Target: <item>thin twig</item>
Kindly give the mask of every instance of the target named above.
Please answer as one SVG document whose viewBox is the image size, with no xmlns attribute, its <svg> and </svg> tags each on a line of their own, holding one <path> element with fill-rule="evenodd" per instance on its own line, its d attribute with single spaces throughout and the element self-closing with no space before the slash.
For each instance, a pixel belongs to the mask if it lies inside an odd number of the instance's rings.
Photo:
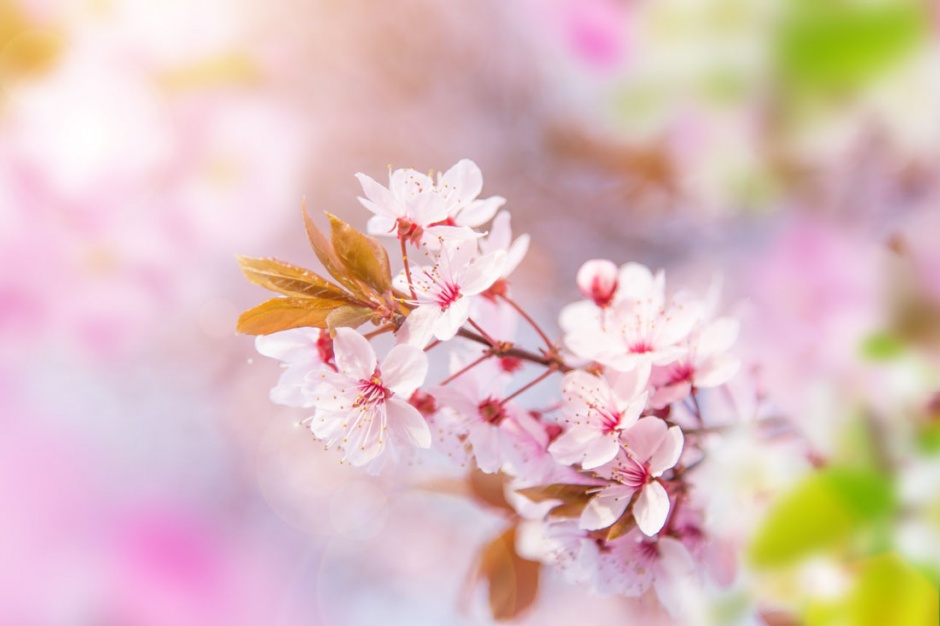
<svg viewBox="0 0 940 626">
<path fill-rule="evenodd" d="M 505 398 L 500 403 L 500 405 L 504 405 L 508 402 L 526 391 L 545 379 L 557 370 L 554 366 L 550 366 L 547 370 L 531 381 Z"/>
<path fill-rule="evenodd" d="M 403 265 L 410 293 L 413 300 L 417 300 L 410 270 L 410 266 L 406 249 L 406 239 L 400 237 L 401 251 L 403 261 Z"/>
<path fill-rule="evenodd" d="M 558 372 L 566 373 L 575 369 L 563 362 L 559 357 L 550 358 L 522 349 L 514 347 L 504 348 L 497 345 L 498 351 L 494 353 L 498 356 L 504 356 L 513 357 L 547 367 L 554 367 Z M 492 343 L 480 335 L 465 328 L 458 329 L 457 334 L 462 337 L 488 347 L 493 347 Z"/>
<path fill-rule="evenodd" d="M 439 385 L 446 385 L 485 360 L 493 356 L 492 350 L 486 350 L 483 355 L 466 366 L 462 368 L 442 381 Z"/>
<path fill-rule="evenodd" d="M 500 295 L 501 299 L 503 300 L 516 310 L 536 332 L 545 343 L 549 351 L 554 351 L 555 347 L 553 343 L 539 325 L 534 320 L 531 316 L 527 313 L 512 299 L 505 295 Z"/>
</svg>

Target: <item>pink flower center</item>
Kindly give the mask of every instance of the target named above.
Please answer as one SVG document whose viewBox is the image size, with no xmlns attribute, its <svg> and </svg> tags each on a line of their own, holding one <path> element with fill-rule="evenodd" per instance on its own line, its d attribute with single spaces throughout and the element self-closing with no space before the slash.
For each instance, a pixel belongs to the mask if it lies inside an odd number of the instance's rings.
<svg viewBox="0 0 940 626">
<path fill-rule="evenodd" d="M 376 405 L 382 403 L 394 394 L 382 384 L 380 372 L 377 368 L 369 379 L 363 379 L 359 381 L 358 388 L 358 394 L 354 405 L 355 407 Z"/>
<path fill-rule="evenodd" d="M 641 541 L 636 545 L 637 556 L 648 565 L 656 561 L 660 556 L 657 542 L 651 541 Z"/>
<path fill-rule="evenodd" d="M 630 353 L 639 354 L 649 353 L 653 351 L 653 346 L 649 340 L 642 340 L 632 343 L 629 347 Z"/>
<path fill-rule="evenodd" d="M 601 431 L 605 434 L 609 434 L 613 433 L 620 422 L 622 415 L 619 411 L 613 411 L 607 408 L 596 407 L 597 414 L 600 416 L 600 425 Z"/>
<path fill-rule="evenodd" d="M 440 307 L 442 312 L 446 311 L 453 303 L 461 297 L 460 287 L 455 283 L 450 282 L 440 283 L 440 289 L 436 295 L 435 300 Z"/>
<path fill-rule="evenodd" d="M 595 276 L 590 285 L 590 296 L 596 306 L 603 308 L 607 307 L 612 301 L 617 289 L 618 283 L 616 280 L 612 281 L 604 280 L 599 276 Z"/>
<path fill-rule="evenodd" d="M 632 459 L 628 459 L 627 464 L 613 471 L 613 478 L 624 485 L 634 489 L 638 489 L 646 484 L 651 477 L 651 475 L 645 464 L 641 464 Z"/>
<path fill-rule="evenodd" d="M 478 405 L 478 410 L 481 417 L 487 422 L 495 426 L 500 424 L 506 416 L 505 410 L 498 400 L 492 397 L 488 397 Z"/>
</svg>

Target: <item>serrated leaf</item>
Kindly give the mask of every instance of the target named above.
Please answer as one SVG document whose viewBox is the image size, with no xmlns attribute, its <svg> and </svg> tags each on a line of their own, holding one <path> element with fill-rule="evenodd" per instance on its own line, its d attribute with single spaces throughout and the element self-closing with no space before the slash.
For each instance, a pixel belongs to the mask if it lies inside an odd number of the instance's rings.
<svg viewBox="0 0 940 626">
<path fill-rule="evenodd" d="M 480 562 L 480 575 L 487 580 L 490 610 L 494 619 L 502 621 L 514 619 L 533 604 L 538 591 L 540 563 L 524 559 L 517 554 L 515 548 L 516 527 L 513 526 L 492 541 L 483 549 Z"/>
<path fill-rule="evenodd" d="M 255 258 L 238 256 L 237 260 L 246 278 L 252 283 L 288 296 L 299 296 L 313 298 L 324 298 L 334 300 L 345 300 L 351 303 L 357 301 L 342 289 L 311 271 L 273 258 Z"/>
<path fill-rule="evenodd" d="M 382 245 L 376 240 L 361 233 L 332 214 L 327 213 L 331 226 L 331 243 L 335 253 L 350 275 L 381 294 L 391 290 L 391 273 L 387 253 Z"/>
<path fill-rule="evenodd" d="M 342 301 L 313 298 L 284 297 L 271 299 L 241 314 L 237 323 L 237 332 L 252 335 L 265 335 L 284 330 L 301 327 L 327 328 L 327 316 L 333 310 L 346 304 Z"/>
<path fill-rule="evenodd" d="M 330 312 L 326 319 L 327 325 L 331 332 L 340 327 L 357 328 L 371 319 L 374 313 L 372 309 L 364 307 L 351 305 L 337 307 Z"/>
<path fill-rule="evenodd" d="M 306 232 L 310 243 L 318 259 L 331 276 L 356 295 L 363 295 L 360 287 L 354 277 L 350 275 L 348 271 L 340 260 L 332 244 L 319 229 L 305 209 L 303 215 Z"/>
</svg>

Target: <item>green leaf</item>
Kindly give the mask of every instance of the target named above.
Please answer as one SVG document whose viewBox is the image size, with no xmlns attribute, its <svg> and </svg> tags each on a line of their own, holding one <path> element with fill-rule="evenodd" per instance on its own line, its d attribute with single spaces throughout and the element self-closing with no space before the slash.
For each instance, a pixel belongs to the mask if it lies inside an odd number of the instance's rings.
<svg viewBox="0 0 940 626">
<path fill-rule="evenodd" d="M 805 622 L 807 626 L 882 626 L 896 624 L 900 626 L 931 626 L 940 623 L 938 588 L 927 578 L 896 554 L 886 553 L 868 558 L 854 565 L 856 575 L 849 593 L 843 599 L 811 600 L 806 607 Z"/>
<path fill-rule="evenodd" d="M 380 294 L 391 290 L 391 275 L 387 252 L 378 241 L 361 233 L 332 214 L 327 213 L 331 226 L 331 242 L 338 258 L 350 275 L 354 277 Z"/>
<path fill-rule="evenodd" d="M 335 309 L 347 305 L 342 301 L 312 298 L 283 297 L 271 299 L 245 312 L 238 318 L 236 332 L 252 335 L 265 335 L 284 330 L 301 327 L 326 328 L 328 315 Z"/>
<path fill-rule="evenodd" d="M 357 301 L 339 287 L 327 281 L 318 275 L 306 269 L 272 258 L 254 258 L 238 256 L 237 260 L 246 278 L 252 283 L 285 295 L 315 298 L 325 298 L 333 300 L 345 300 L 351 303 Z"/>
<path fill-rule="evenodd" d="M 516 527 L 513 526 L 497 537 L 484 548 L 480 562 L 480 575 L 488 581 L 488 594 L 491 613 L 494 619 L 501 621 L 514 619 L 532 605 L 537 595 L 539 583 L 540 563 L 520 558 L 515 549 L 515 539 Z"/>
<path fill-rule="evenodd" d="M 905 351 L 905 346 L 901 339 L 889 333 L 878 333 L 872 335 L 865 339 L 862 345 L 862 355 L 869 360 L 878 361 L 886 361 L 895 359 L 901 356 Z"/>
<path fill-rule="evenodd" d="M 786 4 L 787 9 L 779 34 L 777 55 L 781 71 L 791 87 L 800 89 L 823 90 L 852 88 L 863 84 L 899 60 L 927 39 L 929 19 L 922 3 L 905 0 L 886 2 L 794 0 Z"/>
<path fill-rule="evenodd" d="M 886 478 L 871 470 L 833 467 L 809 475 L 772 507 L 756 534 L 750 550 L 751 560 L 756 567 L 777 567 L 791 564 L 813 554 L 847 545 L 864 530 L 876 531 L 893 511 L 895 504 L 891 485 Z"/>
</svg>

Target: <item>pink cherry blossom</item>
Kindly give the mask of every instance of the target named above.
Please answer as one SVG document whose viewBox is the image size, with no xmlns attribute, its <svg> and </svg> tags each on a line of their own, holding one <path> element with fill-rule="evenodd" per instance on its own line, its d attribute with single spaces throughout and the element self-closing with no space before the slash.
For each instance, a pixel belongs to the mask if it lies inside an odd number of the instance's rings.
<svg viewBox="0 0 940 626">
<path fill-rule="evenodd" d="M 655 417 L 644 417 L 624 433 L 626 452 L 619 455 L 609 468 L 610 479 L 613 483 L 599 492 L 586 506 L 580 519 L 581 528 L 593 530 L 609 527 L 622 516 L 637 490 L 640 494 L 633 506 L 633 515 L 640 530 L 648 536 L 655 535 L 664 525 L 670 509 L 669 496 L 658 478 L 678 462 L 683 446 L 683 433 L 677 426 L 667 427 L 664 421 Z"/>
<path fill-rule="evenodd" d="M 509 211 L 501 211 L 493 220 L 488 235 L 479 241 L 480 249 L 483 254 L 501 250 L 505 252 L 507 257 L 505 265 L 501 273 L 501 278 L 507 278 L 516 268 L 523 259 L 528 250 L 530 238 L 526 233 L 512 240 L 511 217 Z"/>
<path fill-rule="evenodd" d="M 607 542 L 604 549 L 597 549 L 594 559 L 595 587 L 599 593 L 606 594 L 615 593 L 635 597 L 642 595 L 652 588 L 660 602 L 673 618 L 678 617 L 689 600 L 687 593 L 698 584 L 698 574 L 694 560 L 683 543 L 670 537 L 649 538 L 634 530 L 614 542 Z"/>
<path fill-rule="evenodd" d="M 396 234 L 400 237 L 418 241 L 432 242 L 437 239 L 464 239 L 477 236 L 470 229 L 481 225 L 490 220 L 505 200 L 497 196 L 485 199 L 477 199 L 483 184 L 481 170 L 470 160 L 464 158 L 435 180 L 432 176 L 423 174 L 413 169 L 399 169 L 389 172 L 389 187 L 384 187 L 365 174 L 356 174 L 367 198 L 360 198 L 360 203 L 374 214 L 367 226 L 369 233 L 379 235 Z"/>
<path fill-rule="evenodd" d="M 421 347 L 425 346 L 432 335 L 443 341 L 451 339 L 468 319 L 470 308 L 470 298 L 483 292 L 499 279 L 506 262 L 506 253 L 500 250 L 480 256 L 475 242 L 462 245 L 451 244 L 444 247 L 433 265 L 412 268 L 412 277 L 417 306 L 409 315 L 406 321 L 403 336 L 409 344 Z M 409 289 L 403 272 L 396 279 L 396 285 L 404 291 Z"/>
<path fill-rule="evenodd" d="M 337 446 L 345 451 L 344 459 L 357 466 L 365 465 L 381 455 L 389 441 L 403 441 L 413 446 L 428 448 L 431 442 L 430 431 L 423 417 L 406 399 L 424 382 L 428 368 L 427 355 L 410 345 L 399 345 L 393 348 L 378 368 L 375 352 L 367 340 L 353 329 L 338 328 L 333 343 L 337 372 L 327 367 L 307 375 L 307 391 L 317 412 L 307 420 L 311 431 L 329 446 Z"/>
<path fill-rule="evenodd" d="M 650 404 L 656 409 L 684 399 L 693 388 L 710 388 L 717 387 L 731 380 L 740 368 L 740 359 L 728 353 L 738 334 L 738 322 L 730 318 L 719 318 L 692 333 L 686 342 L 687 352 L 683 357 L 665 366 L 654 368 L 651 377 L 652 383 L 657 389 L 650 399 Z"/>
<path fill-rule="evenodd" d="M 307 374 L 311 371 L 325 366 L 335 369 L 333 350 L 333 343 L 328 331 L 312 328 L 298 328 L 265 335 L 257 335 L 255 343 L 256 349 L 260 354 L 280 360 L 284 369 L 278 382 L 271 390 L 270 396 L 273 403 L 307 408 L 313 406 L 313 399 L 303 391 Z"/>
<path fill-rule="evenodd" d="M 662 271 L 654 276 L 645 266 L 633 263 L 621 267 L 613 305 L 601 310 L 590 302 L 573 303 L 562 311 L 560 323 L 565 333 L 565 343 L 577 356 L 595 361 L 620 370 L 631 370 L 641 361 L 663 366 L 682 356 L 687 350 L 681 343 L 689 334 L 700 317 L 699 307 L 694 302 L 666 303 L 664 291 L 664 280 Z"/>
<path fill-rule="evenodd" d="M 531 425 L 525 423 L 527 416 L 524 410 L 514 403 L 505 403 L 505 387 L 508 377 L 493 360 L 482 363 L 455 379 L 447 385 L 435 388 L 432 393 L 437 400 L 456 414 L 458 427 L 465 435 L 480 470 L 486 473 L 497 473 L 508 463 L 519 460 L 522 451 L 516 448 L 531 437 Z M 451 370 L 455 372 L 463 368 L 463 362 L 453 360 Z"/>
<path fill-rule="evenodd" d="M 577 274 L 577 284 L 579 289 L 584 296 L 591 299 L 597 307 L 606 307 L 612 302 L 618 286 L 618 271 L 616 265 L 607 260 L 596 259 L 588 261 L 582 265 Z"/>
<path fill-rule="evenodd" d="M 650 372 L 649 366 L 642 365 L 627 373 L 612 371 L 605 376 L 595 376 L 579 370 L 568 373 L 562 383 L 565 405 L 564 420 L 572 426 L 550 446 L 549 450 L 558 462 L 568 465 L 579 463 L 585 469 L 596 468 L 614 459 L 621 447 L 619 437 L 622 431 L 634 425 L 645 407 L 647 398 L 646 387 Z"/>
</svg>

